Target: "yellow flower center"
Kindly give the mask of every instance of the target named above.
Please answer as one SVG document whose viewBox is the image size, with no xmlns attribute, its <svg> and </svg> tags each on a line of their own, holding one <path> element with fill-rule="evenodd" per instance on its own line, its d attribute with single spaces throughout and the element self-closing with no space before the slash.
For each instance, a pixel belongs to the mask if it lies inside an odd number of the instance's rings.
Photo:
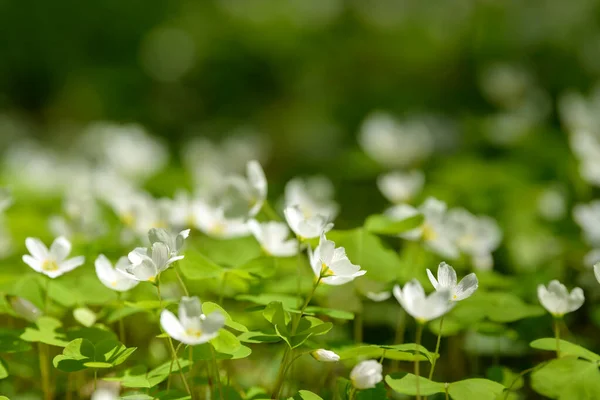
<svg viewBox="0 0 600 400">
<path fill-rule="evenodd" d="M 149 278 L 148 277 L 148 281 L 152 283 L 155 283 L 156 279 L 156 276 L 153 276 Z"/>
<path fill-rule="evenodd" d="M 225 230 L 225 226 L 224 224 L 219 222 L 220 223 L 216 223 L 211 227 L 210 232 L 214 235 L 218 235 L 216 236 L 223 234 Z"/>
<path fill-rule="evenodd" d="M 186 219 L 187 224 L 191 227 L 191 226 L 195 226 L 196 222 L 195 216 L 193 215 L 188 215 Z"/>
<path fill-rule="evenodd" d="M 130 212 L 128 212 L 121 215 L 121 222 L 125 225 L 130 227 L 134 224 L 135 220 L 135 216 Z"/>
<path fill-rule="evenodd" d="M 117 281 L 112 281 L 111 284 L 112 287 L 116 287 L 117 285 Z"/>
<path fill-rule="evenodd" d="M 321 277 L 333 276 L 334 274 L 334 272 L 324 263 L 322 263 L 320 275 L 321 275 Z"/>
<path fill-rule="evenodd" d="M 42 264 L 42 270 L 47 271 L 57 271 L 59 268 L 56 262 L 52 260 L 45 260 Z"/>
<path fill-rule="evenodd" d="M 153 225 L 154 228 L 167 228 L 168 226 L 166 222 L 167 221 L 161 220 L 157 220 L 159 221 L 155 221 Z"/>
<path fill-rule="evenodd" d="M 453 296 L 454 301 L 455 300 L 457 299 L 457 295 L 455 293 Z"/>
<path fill-rule="evenodd" d="M 198 338 L 202 335 L 202 331 L 199 329 L 190 328 L 186 329 L 186 334 L 193 337 Z"/>
<path fill-rule="evenodd" d="M 424 241 L 432 241 L 436 239 L 438 235 L 436 231 L 430 226 L 426 224 L 424 224 L 422 230 L 422 237 Z"/>
</svg>

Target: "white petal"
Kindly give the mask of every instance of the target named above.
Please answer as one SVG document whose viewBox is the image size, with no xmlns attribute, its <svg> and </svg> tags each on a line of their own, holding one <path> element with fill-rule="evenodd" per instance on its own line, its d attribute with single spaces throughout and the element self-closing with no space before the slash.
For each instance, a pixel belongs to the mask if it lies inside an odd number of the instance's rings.
<svg viewBox="0 0 600 400">
<path fill-rule="evenodd" d="M 152 260 L 158 270 L 160 271 L 165 268 L 169 259 L 169 250 L 167 246 L 163 243 L 159 242 L 155 242 L 152 246 Z"/>
<path fill-rule="evenodd" d="M 599 283 L 600 283 L 600 263 L 598 263 L 593 266 L 595 276 Z"/>
<path fill-rule="evenodd" d="M 70 259 L 66 260 L 59 264 L 59 268 L 62 274 L 70 271 L 84 264 L 85 260 L 85 256 L 78 256 Z"/>
<path fill-rule="evenodd" d="M 464 277 L 454 290 L 454 293 L 452 297 L 452 301 L 460 301 L 465 299 L 469 297 L 477 290 L 478 286 L 478 280 L 475 274 L 471 273 Z"/>
<path fill-rule="evenodd" d="M 67 257 L 71 251 L 71 244 L 66 238 L 61 236 L 55 239 L 50 248 L 50 254 L 53 256 L 57 263 L 59 263 Z"/>
<path fill-rule="evenodd" d="M 433 287 L 437 290 L 440 286 L 437 280 L 433 274 L 428 268 L 427 270 L 427 274 L 430 281 Z"/>
<path fill-rule="evenodd" d="M 568 301 L 568 312 L 572 312 L 577 310 L 578 309 L 583 305 L 585 300 L 583 290 L 578 287 L 573 289 L 569 296 Z"/>
<path fill-rule="evenodd" d="M 438 273 L 437 271 L 438 281 L 440 286 L 446 288 L 454 288 L 457 284 L 457 276 L 455 270 L 451 266 L 444 262 L 442 262 L 438 267 Z"/>
<path fill-rule="evenodd" d="M 109 260 L 102 254 L 100 254 L 95 261 L 95 269 L 97 276 L 102 283 L 106 286 L 110 288 L 114 282 L 118 281 L 117 280 L 115 272 Z"/>
<path fill-rule="evenodd" d="M 28 237 L 25 242 L 27 249 L 34 258 L 41 261 L 46 260 L 48 257 L 49 253 L 47 248 L 41 240 L 34 238 Z"/>
<path fill-rule="evenodd" d="M 167 310 L 163 310 L 161 313 L 160 322 L 163 329 L 170 337 L 176 340 L 181 341 L 185 336 L 185 330 L 180 322 L 173 313 Z"/>
<path fill-rule="evenodd" d="M 225 324 L 225 318 L 220 312 L 216 311 L 206 316 L 206 317 L 202 322 L 202 331 L 208 334 L 213 334 L 219 331 Z"/>
<path fill-rule="evenodd" d="M 38 272 L 42 272 L 42 265 L 43 261 L 41 261 L 29 255 L 22 255 L 22 260 L 33 269 Z"/>
<path fill-rule="evenodd" d="M 380 302 L 388 300 L 392 295 L 392 293 L 391 292 L 387 292 L 383 291 L 385 292 L 368 292 L 364 295 L 372 301 L 376 302 Z"/>
</svg>

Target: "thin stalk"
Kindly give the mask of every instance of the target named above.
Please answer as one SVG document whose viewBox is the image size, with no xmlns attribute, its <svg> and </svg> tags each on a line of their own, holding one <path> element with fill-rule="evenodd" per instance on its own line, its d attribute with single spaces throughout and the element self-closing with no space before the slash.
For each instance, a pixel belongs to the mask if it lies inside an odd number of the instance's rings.
<svg viewBox="0 0 600 400">
<path fill-rule="evenodd" d="M 298 242 L 298 247 L 296 268 L 297 278 L 297 288 L 298 306 L 300 306 L 301 302 L 301 272 L 302 256 L 303 246 L 302 239 L 297 234 L 296 238 Z"/>
<path fill-rule="evenodd" d="M 269 202 L 265 201 L 262 209 L 267 217 L 272 220 L 277 221 L 281 221 L 280 217 L 271 206 Z"/>
<path fill-rule="evenodd" d="M 94 391 L 98 390 L 97 389 L 97 370 L 98 369 L 94 368 Z"/>
<path fill-rule="evenodd" d="M 555 337 L 556 341 L 556 354 L 557 358 L 560 358 L 560 328 L 559 324 L 560 322 L 560 318 L 556 317 L 553 320 L 553 324 Z"/>
<path fill-rule="evenodd" d="M 528 373 L 529 373 L 546 365 L 549 361 L 545 361 L 531 368 L 527 369 L 523 371 L 513 380 L 511 384 L 504 393 L 505 393 L 504 398 L 504 400 L 507 400 L 512 389 L 515 384 Z"/>
<path fill-rule="evenodd" d="M 396 327 L 395 335 L 394 344 L 401 344 L 404 342 L 404 338 L 406 325 L 406 314 L 401 307 L 399 309 Z M 390 368 L 392 372 L 398 370 L 399 364 L 399 360 L 392 360 Z"/>
<path fill-rule="evenodd" d="M 176 262 L 176 265 L 174 266 L 174 270 L 179 283 L 179 284 L 183 290 L 186 297 L 189 297 L 189 292 L 186 286 L 184 281 L 179 273 L 179 262 Z"/>
<path fill-rule="evenodd" d="M 444 385 L 445 396 L 445 400 L 449 400 L 449 393 L 448 388 L 449 390 L 449 385 L 447 384 Z"/>
<path fill-rule="evenodd" d="M 47 277 L 46 278 L 45 293 L 44 310 L 44 314 L 48 314 L 48 312 L 50 301 L 49 290 L 51 278 Z"/>
<path fill-rule="evenodd" d="M 356 393 L 356 388 L 352 387 L 349 394 L 349 400 L 354 400 Z"/>
<path fill-rule="evenodd" d="M 52 395 L 50 389 L 50 385 L 48 363 L 48 358 L 45 347 L 46 345 L 38 341 L 39 364 L 42 381 L 42 386 L 43 396 L 44 400 L 52 400 Z"/>
<path fill-rule="evenodd" d="M 212 397 L 213 389 L 213 380 L 211 374 L 210 367 L 210 363 L 207 359 L 206 362 L 206 369 L 207 379 L 209 386 L 209 390 Z"/>
<path fill-rule="evenodd" d="M 120 316 L 118 321 L 119 329 L 119 339 L 121 343 L 125 344 L 125 334 L 123 317 L 121 316 Z M 123 308 L 124 304 L 124 302 L 122 298 L 122 292 L 117 292 L 118 301 L 118 305 L 119 309 Z"/>
<path fill-rule="evenodd" d="M 436 366 L 437 360 L 440 356 L 439 352 L 440 348 L 442 332 L 444 317 L 443 315 L 440 320 L 439 330 L 435 351 L 436 357 L 433 359 L 432 364 L 429 375 L 429 380 L 432 380 L 433 374 Z"/>
<path fill-rule="evenodd" d="M 188 374 L 188 378 L 191 383 L 191 387 L 192 393 L 194 393 L 194 385 L 193 376 L 194 368 L 195 364 L 193 360 L 193 348 L 192 346 L 188 346 L 188 358 L 190 365 L 190 369 Z M 192 397 L 193 399 L 193 395 L 192 394 Z"/>
<path fill-rule="evenodd" d="M 418 357 L 420 353 L 419 346 L 420 348 L 423 326 L 423 324 L 417 321 L 416 336 L 416 344 L 415 348 L 416 350 L 415 354 L 414 369 L 414 373 L 416 377 L 416 396 L 417 400 L 421 400 L 420 389 L 420 361 Z"/>
<path fill-rule="evenodd" d="M 382 364 L 385 358 L 386 352 L 387 349 L 383 349 L 382 355 L 379 361 L 380 364 Z"/>
<path fill-rule="evenodd" d="M 67 376 L 66 395 L 66 400 L 72 400 L 73 396 L 72 395 L 72 389 L 73 383 L 72 385 L 73 377 L 73 373 L 69 373 Z"/>
<path fill-rule="evenodd" d="M 226 287 L 227 271 L 225 271 L 221 279 L 221 283 L 219 291 L 218 305 L 223 303 L 224 293 Z"/>
<path fill-rule="evenodd" d="M 184 374 L 181 366 L 175 349 L 172 342 L 171 338 L 169 336 L 168 341 L 172 352 L 173 358 L 174 358 L 176 363 L 179 370 L 180 375 L 184 385 L 187 392 L 190 396 L 191 398 L 192 394 L 191 391 Z"/>
<path fill-rule="evenodd" d="M 221 380 L 220 373 L 216 356 L 213 345 L 210 345 L 212 355 L 212 359 L 214 364 L 216 377 L 219 390 L 219 396 L 221 400 L 223 400 L 223 390 Z"/>
</svg>

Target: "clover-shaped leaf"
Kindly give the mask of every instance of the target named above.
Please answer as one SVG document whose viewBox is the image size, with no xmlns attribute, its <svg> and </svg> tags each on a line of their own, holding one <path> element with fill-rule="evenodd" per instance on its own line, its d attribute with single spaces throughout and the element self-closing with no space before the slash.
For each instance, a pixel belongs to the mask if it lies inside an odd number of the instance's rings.
<svg viewBox="0 0 600 400">
<path fill-rule="evenodd" d="M 42 316 L 36 320 L 37 329 L 35 328 L 28 327 L 20 337 L 23 340 L 29 342 L 39 342 L 55 346 L 64 347 L 69 343 L 64 340 L 65 335 L 56 331 L 63 325 L 60 321 L 54 318 L 46 316 Z"/>
<path fill-rule="evenodd" d="M 115 377 L 106 377 L 102 380 L 111 381 L 116 381 L 121 382 L 121 385 L 125 387 L 136 388 L 151 388 L 161 383 L 169 376 L 169 372 L 174 373 L 179 371 L 179 365 L 183 370 L 191 364 L 187 359 L 178 359 L 177 362 L 172 362 L 171 360 L 148 372 L 146 368 L 143 364 L 126 370 Z"/>
<path fill-rule="evenodd" d="M 124 362 L 137 348 L 127 348 L 122 344 L 111 339 L 104 340 L 94 344 L 89 339 L 79 338 L 70 342 L 65 348 L 62 355 L 59 355 L 54 358 L 53 363 L 56 368 L 66 372 L 73 372 L 82 370 L 88 368 L 111 368 Z"/>
</svg>

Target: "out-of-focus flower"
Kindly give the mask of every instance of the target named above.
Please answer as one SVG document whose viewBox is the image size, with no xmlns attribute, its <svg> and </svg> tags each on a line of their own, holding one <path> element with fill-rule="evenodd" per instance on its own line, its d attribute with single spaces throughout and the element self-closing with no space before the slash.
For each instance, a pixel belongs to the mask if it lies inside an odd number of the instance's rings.
<svg viewBox="0 0 600 400">
<path fill-rule="evenodd" d="M 377 384 L 383 380 L 382 371 L 382 365 L 375 360 L 365 360 L 356 365 L 352 370 L 350 374 L 350 379 L 353 386 L 357 389 L 367 389 L 374 388 Z"/>
<path fill-rule="evenodd" d="M 579 204 L 574 207 L 573 212 L 573 217 L 575 221 L 583 230 L 584 237 L 589 244 L 593 246 L 596 245 L 600 245 L 600 200 L 596 200 L 586 204 Z"/>
<path fill-rule="evenodd" d="M 381 292 L 368 292 L 364 295 L 372 301 L 377 302 L 382 302 L 387 300 L 392 297 L 392 292 L 388 291 L 385 291 Z"/>
<path fill-rule="evenodd" d="M 184 191 L 177 191 L 168 208 L 170 212 L 169 221 L 172 226 L 176 228 L 182 228 L 188 226 L 196 227 L 196 211 L 195 209 L 200 200 L 195 199 L 186 192 Z"/>
<path fill-rule="evenodd" d="M 310 216 L 307 217 L 302 211 L 300 207 L 296 205 L 285 207 L 284 214 L 287 222 L 292 230 L 301 240 L 306 239 L 314 238 L 319 236 L 323 233 L 328 232 L 333 227 L 333 223 L 329 222 L 328 217 L 319 214 Z"/>
<path fill-rule="evenodd" d="M 428 248 L 443 257 L 454 259 L 458 257 L 459 253 L 452 234 L 446 220 L 446 211 L 447 207 L 445 203 L 439 200 L 429 197 L 418 209 L 406 204 L 401 204 L 391 207 L 384 214 L 394 220 L 402 220 L 420 213 L 424 215 L 424 223 L 419 227 L 399 235 L 404 239 L 416 241 L 417 240 L 422 240 Z"/>
<path fill-rule="evenodd" d="M 288 239 L 290 232 L 289 228 L 285 223 L 272 221 L 263 223 L 260 223 L 255 220 L 248 220 L 248 226 L 250 230 L 263 249 L 263 251 L 269 255 L 277 257 L 289 257 L 298 253 L 298 242 L 294 239 Z"/>
<path fill-rule="evenodd" d="M 146 193 L 140 192 L 132 192 L 130 193 L 124 193 L 113 196 L 110 200 L 109 204 L 113 209 L 125 227 L 139 237 L 145 237 L 150 229 L 160 227 L 164 228 L 168 226 L 170 210 L 170 202 L 166 199 L 155 199 Z"/>
<path fill-rule="evenodd" d="M 226 209 L 237 207 L 238 201 L 242 201 L 241 208 L 243 217 L 253 217 L 257 215 L 266 200 L 268 187 L 267 181 L 263 169 L 257 161 L 253 160 L 247 163 L 246 173 L 247 177 L 235 176 L 229 177 L 228 182 L 232 191 L 228 192 L 224 205 Z"/>
<path fill-rule="evenodd" d="M 115 390 L 107 388 L 97 388 L 93 393 L 91 397 L 91 400 L 119 400 L 119 397 L 120 398 L 118 389 Z"/>
<path fill-rule="evenodd" d="M 442 316 L 452 309 L 455 303 L 451 301 L 452 293 L 450 289 L 441 289 L 434 292 L 427 297 L 422 286 L 415 278 L 406 284 L 403 289 L 398 285 L 394 286 L 393 293 L 395 297 L 406 312 L 422 324 Z"/>
<path fill-rule="evenodd" d="M 220 329 L 225 325 L 225 318 L 220 312 L 216 311 L 208 315 L 203 314 L 200 301 L 197 297 L 183 297 L 180 302 L 179 307 L 178 318 L 171 312 L 167 310 L 162 310 L 160 321 L 162 327 L 167 334 L 174 339 L 189 345 L 196 345 L 205 343 L 218 336 Z"/>
<path fill-rule="evenodd" d="M 567 209 L 566 199 L 564 193 L 556 187 L 548 187 L 542 191 L 538 199 L 538 212 L 543 218 L 549 221 L 556 221 L 561 219 L 565 216 Z"/>
<path fill-rule="evenodd" d="M 392 167 L 406 167 L 426 158 L 432 153 L 434 146 L 432 135 L 425 124 L 417 120 L 398 121 L 388 114 L 378 112 L 369 115 L 363 123 L 359 137 L 359 142 L 364 151 L 372 158 L 385 166 Z"/>
<path fill-rule="evenodd" d="M 309 248 L 309 260 L 314 273 L 317 278 L 321 278 L 321 282 L 326 284 L 335 286 L 345 284 L 366 273 L 366 270 L 361 270 L 359 266 L 352 264 L 346 255 L 345 248 L 341 247 L 336 248 L 334 242 L 326 239 L 325 234 L 322 234 L 318 245 L 314 252 Z"/>
<path fill-rule="evenodd" d="M 471 273 L 466 276 L 458 283 L 457 275 L 453 267 L 442 261 L 438 267 L 437 276 L 437 280 L 429 269 L 427 269 L 428 278 L 434 287 L 436 291 L 443 290 L 451 290 L 451 295 L 450 300 L 458 302 L 471 296 L 478 289 L 478 280 L 475 274 Z"/>
<path fill-rule="evenodd" d="M 471 257 L 473 265 L 478 269 L 487 270 L 493 268 L 493 259 L 491 254 L 499 247 L 502 237 L 502 233 L 498 225 L 494 219 L 486 216 L 476 216 L 464 209 L 458 208 L 449 210 L 446 216 L 446 225 L 448 233 L 452 238 L 452 240 L 461 251 Z"/>
<path fill-rule="evenodd" d="M 27 248 L 31 255 L 23 255 L 22 260 L 33 269 L 38 272 L 42 273 L 51 278 L 55 278 L 80 266 L 85 262 L 84 256 L 79 256 L 67 259 L 71 251 L 71 244 L 65 237 L 59 237 L 54 240 L 49 250 L 42 241 L 36 238 L 27 238 L 25 242 Z"/>
<path fill-rule="evenodd" d="M 600 283 L 600 263 L 596 263 L 593 267 L 594 272 L 595 276 L 599 283 Z"/>
<path fill-rule="evenodd" d="M 125 268 L 125 273 L 131 278 L 140 281 L 147 281 L 155 283 L 160 273 L 167 269 L 173 261 L 177 261 L 177 258 L 171 258 L 169 248 L 163 243 L 159 242 L 155 242 L 150 249 L 142 248 L 136 248 L 128 254 L 128 259 L 131 264 Z"/>
<path fill-rule="evenodd" d="M 340 360 L 340 356 L 334 352 L 324 349 L 320 349 L 313 351 L 310 353 L 312 357 L 321 362 L 336 362 Z"/>
<path fill-rule="evenodd" d="M 327 178 L 323 176 L 316 176 L 305 179 L 295 178 L 287 183 L 285 187 L 285 206 L 298 206 L 306 217 L 310 217 L 316 215 L 321 215 L 326 217 L 331 221 L 336 217 L 339 211 L 339 205 L 333 200 L 334 194 L 334 188 L 332 182 Z"/>
<path fill-rule="evenodd" d="M 575 288 L 569 293 L 566 287 L 557 280 L 552 280 L 547 287 L 540 284 L 538 287 L 538 298 L 543 307 L 555 317 L 562 317 L 564 314 L 575 311 L 581 307 L 585 301 L 583 290 L 580 288 Z"/>
<path fill-rule="evenodd" d="M 73 190 L 69 190 L 63 202 L 64 215 L 60 215 L 54 216 L 49 219 L 49 227 L 53 234 L 59 236 L 71 237 L 76 234 L 81 234 L 87 237 L 92 238 L 100 236 L 106 232 L 106 225 L 102 218 L 99 206 L 95 198 L 91 193 Z"/>
<path fill-rule="evenodd" d="M 96 273 L 99 279 L 107 288 L 121 292 L 128 291 L 137 285 L 140 281 L 130 278 L 126 271 L 130 264 L 127 257 L 121 257 L 116 263 L 114 268 L 109 260 L 102 254 L 100 254 L 95 261 L 95 267 Z"/>
<path fill-rule="evenodd" d="M 14 312 L 19 316 L 31 322 L 35 322 L 39 317 L 43 315 L 42 311 L 31 302 L 24 298 L 16 296 L 7 296 L 7 297 Z"/>
<path fill-rule="evenodd" d="M 416 194 L 420 192 L 425 182 L 425 175 L 420 171 L 414 170 L 409 172 L 394 171 L 380 176 L 377 181 L 378 188 L 389 201 L 393 203 L 400 203 L 407 202 L 413 199 Z"/>
<path fill-rule="evenodd" d="M 195 222 L 198 229 L 209 236 L 219 238 L 231 238 L 247 236 L 250 233 L 249 228 L 244 218 L 227 218 L 222 207 L 212 205 L 202 201 L 196 204 L 195 211 Z"/>
</svg>

